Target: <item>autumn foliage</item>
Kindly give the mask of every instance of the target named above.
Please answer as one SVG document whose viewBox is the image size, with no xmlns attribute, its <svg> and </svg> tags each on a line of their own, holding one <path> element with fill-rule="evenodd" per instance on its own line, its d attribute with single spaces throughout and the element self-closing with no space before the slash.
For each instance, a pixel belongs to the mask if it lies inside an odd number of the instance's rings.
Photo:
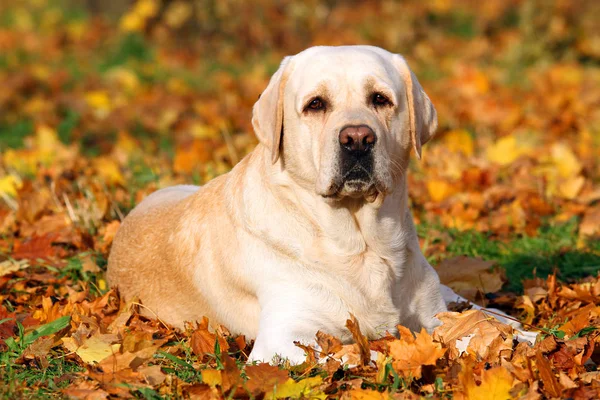
<svg viewBox="0 0 600 400">
<path fill-rule="evenodd" d="M 69 2 L 61 0 L 27 0 L 0 2 L 0 394 L 6 398 L 37 397 L 100 399 L 113 397 L 176 398 L 407 398 L 523 399 L 561 398 L 591 399 L 600 397 L 598 333 L 600 318 L 600 128 L 600 38 L 596 24 L 600 17 L 595 1 L 553 2 L 526 0 L 476 2 L 457 0 L 394 2 L 286 1 L 276 2 L 145 0 L 126 2 Z M 412 163 L 408 174 L 411 203 L 426 256 L 434 260 L 442 281 L 467 298 L 505 310 L 538 335 L 535 345 L 518 341 L 515 329 L 494 319 L 493 314 L 469 309 L 468 304 L 455 304 L 439 318 L 444 323 L 431 334 L 399 327 L 400 335 L 369 342 L 360 332 L 360 322 L 348 315 L 352 344 L 316 331 L 317 349 L 303 345 L 308 357 L 303 365 L 245 365 L 253 341 L 231 335 L 225 326 L 211 331 L 207 320 L 191 322 L 183 332 L 166 325 L 136 300 L 126 304 L 106 284 L 104 273 L 111 242 L 124 215 L 145 196 L 159 188 L 178 183 L 202 183 L 229 170 L 257 144 L 251 128 L 251 107 L 283 57 L 315 44 L 373 44 L 404 54 L 437 108 L 440 124 L 436 139 L 425 146 L 422 161 Z M 569 244 L 555 243 L 557 253 L 578 252 L 596 257 L 597 263 L 568 265 L 587 277 L 576 281 L 558 267 L 555 275 L 539 275 L 524 261 L 522 291 L 506 292 L 511 276 L 491 260 L 462 256 L 453 246 L 454 232 L 472 232 L 500 245 L 517 238 L 536 238 L 547 226 L 572 225 Z"/>
</svg>

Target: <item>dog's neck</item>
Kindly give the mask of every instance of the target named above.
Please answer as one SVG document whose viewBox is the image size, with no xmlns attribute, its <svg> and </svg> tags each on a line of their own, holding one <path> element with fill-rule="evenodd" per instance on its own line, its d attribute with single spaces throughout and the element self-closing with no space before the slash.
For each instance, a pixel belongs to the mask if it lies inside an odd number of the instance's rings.
<svg viewBox="0 0 600 400">
<path fill-rule="evenodd" d="M 299 257 L 306 256 L 306 251 L 336 255 L 343 257 L 356 257 L 370 250 L 383 258 L 395 258 L 398 253 L 406 250 L 408 243 L 414 241 L 413 235 L 407 232 L 414 232 L 411 215 L 408 211 L 408 202 L 406 176 L 402 176 L 393 191 L 382 198 L 370 203 L 364 200 L 346 198 L 333 202 L 317 195 L 314 191 L 300 185 L 285 171 L 280 162 L 272 164 L 264 152 L 256 152 L 249 157 L 259 158 L 258 162 L 249 163 L 240 173 L 245 187 L 252 187 L 265 193 L 265 204 L 244 204 L 237 213 L 245 222 L 244 226 L 251 227 L 252 233 L 284 252 Z M 266 215 L 276 222 L 277 228 L 273 229 L 273 224 L 261 220 Z M 306 243 L 311 243 L 312 250 L 307 248 Z"/>
</svg>

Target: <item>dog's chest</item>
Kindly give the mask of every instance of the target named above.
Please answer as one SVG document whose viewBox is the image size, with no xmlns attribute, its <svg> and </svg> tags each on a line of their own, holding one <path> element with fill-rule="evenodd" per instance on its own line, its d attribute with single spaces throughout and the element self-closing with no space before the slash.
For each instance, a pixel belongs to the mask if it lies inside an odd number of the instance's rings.
<svg viewBox="0 0 600 400">
<path fill-rule="evenodd" d="M 364 251 L 356 254 L 335 255 L 331 253 L 315 261 L 319 268 L 327 276 L 319 280 L 323 286 L 323 290 L 337 299 L 339 303 L 337 307 L 329 307 L 337 310 L 336 321 L 345 321 L 351 312 L 360 321 L 361 331 L 370 338 L 381 337 L 387 330 L 394 334 L 401 317 L 400 307 L 394 302 L 402 268 L 400 255 L 392 258 L 385 258 L 367 247 Z M 347 333 L 342 323 L 341 330 L 336 333 L 345 337 Z"/>
<path fill-rule="evenodd" d="M 356 316 L 361 323 L 361 329 L 363 333 L 372 338 L 379 337 L 387 331 L 395 332 L 400 319 L 401 310 L 394 302 L 394 295 L 398 285 L 398 271 L 401 266 L 397 265 L 397 260 L 388 260 L 371 251 L 367 251 L 355 267 L 356 275 L 353 284 L 356 289 L 357 296 L 348 299 L 350 311 Z"/>
</svg>

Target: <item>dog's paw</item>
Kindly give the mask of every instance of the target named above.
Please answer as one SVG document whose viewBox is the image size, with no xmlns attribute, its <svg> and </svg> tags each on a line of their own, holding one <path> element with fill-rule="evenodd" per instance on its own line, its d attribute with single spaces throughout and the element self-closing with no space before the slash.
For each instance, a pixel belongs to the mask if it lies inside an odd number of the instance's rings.
<svg viewBox="0 0 600 400">
<path fill-rule="evenodd" d="M 303 363 L 306 359 L 305 351 L 291 343 L 290 345 L 276 346 L 266 346 L 262 345 L 257 341 L 248 359 L 248 363 L 261 362 L 269 363 L 273 365 L 277 365 L 287 361 L 292 365 L 297 365 Z"/>
</svg>

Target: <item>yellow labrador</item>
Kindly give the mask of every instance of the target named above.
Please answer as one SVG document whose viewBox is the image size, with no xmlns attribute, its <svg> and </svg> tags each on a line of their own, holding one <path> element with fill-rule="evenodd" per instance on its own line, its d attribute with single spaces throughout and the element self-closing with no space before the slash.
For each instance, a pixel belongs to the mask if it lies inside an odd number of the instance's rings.
<svg viewBox="0 0 600 400">
<path fill-rule="evenodd" d="M 252 122 L 261 144 L 229 173 L 217 178 L 202 187 L 178 186 L 158 191 L 145 199 L 124 221 L 116 237 L 109 260 L 108 280 L 127 299 L 138 296 L 158 317 L 176 326 L 208 316 L 213 323 L 223 324 L 233 332 L 257 339 L 250 359 L 269 361 L 275 353 L 298 363 L 304 359 L 303 351 L 292 343 L 296 340 L 310 342 L 318 329 L 346 339 L 345 319 L 353 312 L 367 336 L 373 338 L 402 324 L 411 328 L 431 330 L 440 323 L 434 316 L 446 308 L 437 274 L 422 255 L 408 205 L 406 173 L 411 148 L 420 158 L 421 146 L 431 138 L 437 127 L 436 110 L 402 57 L 374 46 L 348 46 L 340 47 L 314 47 L 285 59 L 254 107 Z"/>
</svg>

